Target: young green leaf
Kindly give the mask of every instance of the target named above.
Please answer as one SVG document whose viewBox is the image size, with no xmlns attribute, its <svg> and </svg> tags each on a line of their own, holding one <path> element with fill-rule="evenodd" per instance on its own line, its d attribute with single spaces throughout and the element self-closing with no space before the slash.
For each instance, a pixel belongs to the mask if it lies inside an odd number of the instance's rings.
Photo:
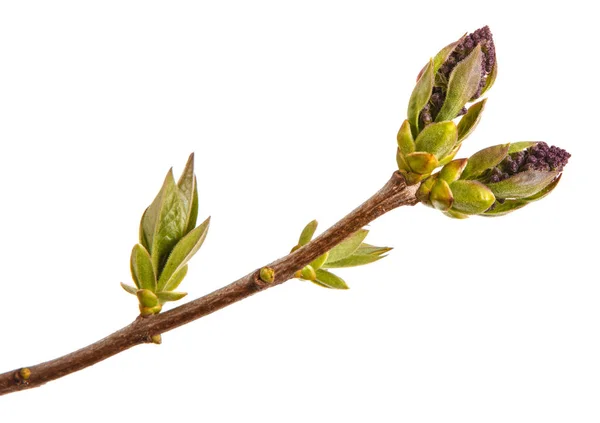
<svg viewBox="0 0 600 423">
<path fill-rule="evenodd" d="M 474 130 L 477 126 L 481 118 L 487 99 L 484 99 L 479 102 L 474 104 L 468 109 L 466 114 L 462 117 L 457 126 L 458 130 L 458 142 L 461 142 L 469 136 Z"/>
<path fill-rule="evenodd" d="M 187 274 L 188 269 L 188 265 L 186 263 L 186 265 L 182 267 L 171 276 L 169 280 L 164 287 L 163 291 L 172 291 L 176 289 L 180 284 Z"/>
<path fill-rule="evenodd" d="M 329 255 L 325 263 L 332 263 L 338 261 L 351 255 L 357 250 L 363 241 L 366 237 L 369 231 L 364 229 L 361 229 L 351 235 L 339 244 L 329 251 Z"/>
<path fill-rule="evenodd" d="M 188 221 L 188 225 L 185 231 L 186 235 L 188 233 L 196 227 L 198 212 L 198 197 L 197 184 L 196 177 L 194 177 L 194 187 L 192 201 L 191 209 L 190 209 Z"/>
<path fill-rule="evenodd" d="M 352 255 L 343 259 L 330 263 L 326 263 L 322 268 L 342 268 L 359 266 L 369 264 L 379 260 L 384 257 L 386 257 L 385 253 L 389 252 L 393 248 L 387 247 L 378 247 L 363 243 Z"/>
<path fill-rule="evenodd" d="M 327 252 L 318 257 L 309 264 L 315 269 L 321 268 L 325 262 L 326 262 L 329 255 L 329 252 Z"/>
<path fill-rule="evenodd" d="M 186 224 L 186 234 L 187 230 L 190 226 L 190 221 L 193 216 L 194 219 L 194 223 L 191 227 L 192 230 L 195 225 L 195 216 L 193 215 L 194 203 L 194 199 L 196 199 L 196 215 L 197 213 L 197 191 L 194 173 L 194 152 L 189 157 L 183 172 L 177 184 L 181 197 L 182 202 L 186 211 L 186 215 L 187 219 Z"/>
<path fill-rule="evenodd" d="M 156 278 L 152 264 L 151 257 L 145 248 L 141 244 L 136 244 L 132 250 L 130 262 L 130 266 L 133 279 L 136 285 L 140 289 L 146 289 L 152 291 L 156 291 Z"/>
<path fill-rule="evenodd" d="M 433 60 L 430 60 L 424 69 L 414 88 L 409 101 L 407 112 L 407 115 L 414 137 L 419 133 L 419 116 L 421 111 L 428 101 L 431 95 L 434 84 L 434 67 Z"/>
<path fill-rule="evenodd" d="M 125 284 L 121 282 L 120 284 L 123 289 L 128 293 L 133 294 L 131 295 L 136 295 L 138 288 Z"/>
<path fill-rule="evenodd" d="M 159 292 L 155 295 L 157 295 L 160 305 L 170 301 L 176 301 L 181 299 L 187 295 L 187 293 L 183 292 Z"/>
<path fill-rule="evenodd" d="M 327 271 L 322 269 L 315 270 L 317 276 L 316 281 L 318 283 L 332 289 L 349 289 L 348 285 L 347 285 L 343 279 L 336 275 Z"/>
<path fill-rule="evenodd" d="M 317 228 L 318 224 L 317 220 L 313 220 L 306 225 L 301 234 L 299 238 L 298 244 L 299 246 L 303 246 L 307 244 L 311 241 L 314 234 Z"/>
<path fill-rule="evenodd" d="M 144 307 L 150 308 L 158 305 L 159 303 L 158 298 L 155 293 L 149 290 L 145 289 L 139 289 L 136 293 L 140 304 Z"/>
<path fill-rule="evenodd" d="M 165 182 L 160 211 L 154 232 L 151 255 L 154 268 L 157 275 L 161 275 L 163 266 L 169 254 L 182 237 L 187 226 L 187 219 L 185 206 L 182 201 L 171 170 L 168 174 Z"/>
<path fill-rule="evenodd" d="M 446 121 L 454 119 L 465 105 L 476 93 L 481 80 L 481 64 L 484 56 L 480 45 L 477 46 L 464 60 L 457 64 L 450 76 L 446 97 L 441 109 L 436 118 L 436 122 Z"/>
<path fill-rule="evenodd" d="M 144 211 L 140 225 L 140 243 L 145 246 L 149 253 L 153 253 L 153 245 L 156 228 L 158 222 L 165 193 L 170 180 L 169 175 L 172 180 L 172 171 L 169 171 L 158 194 L 148 208 Z"/>
<path fill-rule="evenodd" d="M 179 241 L 174 247 L 169 257 L 159 278 L 158 287 L 158 291 L 163 291 L 169 280 L 174 274 L 184 267 L 194 254 L 196 253 L 203 243 L 206 237 L 210 222 L 210 218 L 208 218 L 199 226 L 193 230 Z"/>
</svg>

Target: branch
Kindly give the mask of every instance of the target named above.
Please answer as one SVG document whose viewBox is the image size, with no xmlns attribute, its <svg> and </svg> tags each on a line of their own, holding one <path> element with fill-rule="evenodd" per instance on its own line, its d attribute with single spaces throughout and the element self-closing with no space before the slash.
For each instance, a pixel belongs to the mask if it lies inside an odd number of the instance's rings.
<svg viewBox="0 0 600 423">
<path fill-rule="evenodd" d="M 407 186 L 402 176 L 396 171 L 387 183 L 374 195 L 322 234 L 303 247 L 265 266 L 274 270 L 275 278 L 270 284 L 259 279 L 259 269 L 224 287 L 205 296 L 163 313 L 146 317 L 138 317 L 134 322 L 101 340 L 81 349 L 56 359 L 33 366 L 10 371 L 0 375 L 0 395 L 41 386 L 47 382 L 57 379 L 90 366 L 139 344 L 152 342 L 152 336 L 164 333 L 200 318 L 261 291 L 282 283 L 294 277 L 294 273 L 319 256 L 330 250 L 350 235 L 385 213 L 400 206 L 417 204 L 415 194 L 418 185 Z"/>
</svg>

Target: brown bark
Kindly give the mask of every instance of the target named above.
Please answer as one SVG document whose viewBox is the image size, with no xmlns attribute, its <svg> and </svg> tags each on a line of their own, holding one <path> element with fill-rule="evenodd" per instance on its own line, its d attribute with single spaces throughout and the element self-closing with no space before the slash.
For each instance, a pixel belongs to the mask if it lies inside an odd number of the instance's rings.
<svg viewBox="0 0 600 423">
<path fill-rule="evenodd" d="M 13 370 L 0 375 L 0 395 L 40 386 L 48 382 L 85 368 L 139 344 L 152 342 L 151 337 L 171 330 L 209 314 L 261 291 L 293 278 L 295 272 L 338 244 L 350 235 L 385 213 L 395 208 L 405 205 L 413 205 L 418 202 L 415 196 L 417 186 L 407 186 L 402 176 L 396 171 L 387 183 L 374 195 L 322 234 L 300 249 L 267 265 L 275 271 L 275 280 L 271 283 L 266 283 L 259 278 L 259 269 L 226 286 L 203 297 L 182 305 L 164 313 L 143 318 L 139 317 L 132 323 L 107 337 L 81 349 L 56 359 L 25 368 Z"/>
</svg>

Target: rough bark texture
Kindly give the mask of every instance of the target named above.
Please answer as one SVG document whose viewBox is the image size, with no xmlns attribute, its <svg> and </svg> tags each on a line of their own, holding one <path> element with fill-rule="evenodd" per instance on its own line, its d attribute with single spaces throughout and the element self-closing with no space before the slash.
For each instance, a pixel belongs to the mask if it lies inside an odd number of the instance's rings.
<svg viewBox="0 0 600 423">
<path fill-rule="evenodd" d="M 48 382 L 85 368 L 139 344 L 152 342 L 151 337 L 171 330 L 209 314 L 261 291 L 282 283 L 292 278 L 295 272 L 338 244 L 350 235 L 385 213 L 400 206 L 417 204 L 415 193 L 418 186 L 407 186 L 402 176 L 396 171 L 387 183 L 374 195 L 322 234 L 300 249 L 265 266 L 273 269 L 276 277 L 272 283 L 266 283 L 259 278 L 259 269 L 224 287 L 205 296 L 163 313 L 144 318 L 139 317 L 131 324 L 95 343 L 59 358 L 36 365 L 0 374 L 0 395 L 40 386 Z"/>
</svg>

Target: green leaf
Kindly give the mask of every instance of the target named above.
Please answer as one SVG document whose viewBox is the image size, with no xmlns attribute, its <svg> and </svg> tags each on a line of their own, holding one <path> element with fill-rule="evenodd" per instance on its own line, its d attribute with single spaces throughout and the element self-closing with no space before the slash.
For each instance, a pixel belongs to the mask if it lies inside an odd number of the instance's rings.
<svg viewBox="0 0 600 423">
<path fill-rule="evenodd" d="M 133 279 L 136 285 L 140 289 L 146 289 L 152 291 L 156 291 L 156 278 L 152 264 L 151 257 L 145 248 L 140 244 L 136 244 L 132 250 L 130 261 L 130 266 Z"/>
<path fill-rule="evenodd" d="M 317 220 L 313 220 L 306 225 L 301 234 L 299 238 L 298 245 L 303 246 L 307 244 L 311 241 L 314 234 L 317 228 L 318 224 Z"/>
<path fill-rule="evenodd" d="M 315 269 L 321 268 L 325 262 L 326 262 L 329 255 L 329 252 L 327 252 L 314 259 L 309 265 Z"/>
<path fill-rule="evenodd" d="M 508 153 L 510 154 L 522 151 L 537 144 L 539 142 L 529 141 L 524 141 L 520 142 L 516 142 L 510 143 L 510 145 Z"/>
<path fill-rule="evenodd" d="M 169 254 L 182 237 L 187 226 L 187 212 L 182 201 L 171 170 L 168 174 L 164 185 L 162 199 L 154 233 L 152 247 L 151 255 L 154 268 L 157 275 L 161 275 L 163 266 Z"/>
<path fill-rule="evenodd" d="M 319 269 L 315 271 L 317 276 L 316 282 L 326 287 L 333 289 L 349 289 L 349 288 L 344 280 L 338 276 L 323 269 Z"/>
<path fill-rule="evenodd" d="M 176 244 L 168 258 L 168 259 L 160 276 L 157 289 L 160 291 L 164 291 L 166 286 L 173 275 L 184 267 L 191 258 L 199 249 L 205 240 L 208 230 L 210 222 L 210 217 L 184 237 Z"/>
<path fill-rule="evenodd" d="M 461 109 L 468 103 L 478 90 L 481 79 L 481 66 L 483 55 L 480 44 L 466 57 L 466 58 L 456 65 L 450 76 L 446 97 L 441 109 L 436 118 L 436 122 L 451 120 L 456 118 Z"/>
<path fill-rule="evenodd" d="M 188 225 L 185 231 L 186 234 L 195 228 L 197 222 L 198 210 L 198 197 L 197 184 L 196 177 L 194 177 L 194 188 L 192 200 L 192 205 L 189 214 Z"/>
<path fill-rule="evenodd" d="M 473 105 L 468 109 L 466 114 L 462 117 L 457 126 L 458 130 L 458 142 L 461 142 L 469 136 L 474 130 L 480 121 L 487 99 L 483 99 L 483 100 Z"/>
<path fill-rule="evenodd" d="M 410 98 L 407 113 L 407 115 L 414 137 L 419 133 L 419 127 L 418 122 L 420 113 L 423 108 L 428 102 L 431 95 L 434 83 L 434 77 L 433 60 L 430 60 L 423 71 L 415 86 Z"/>
<path fill-rule="evenodd" d="M 152 253 L 153 247 L 154 237 L 161 210 L 164 195 L 166 191 L 169 180 L 169 175 L 173 176 L 171 170 L 167 175 L 159 192 L 149 207 L 144 211 L 140 225 L 140 243 L 145 246 L 149 253 Z"/>
<path fill-rule="evenodd" d="M 163 290 L 164 291 L 172 291 L 176 289 L 180 284 L 183 280 L 187 274 L 188 270 L 188 265 L 185 265 L 172 275 L 171 277 L 165 286 Z"/>
<path fill-rule="evenodd" d="M 325 263 L 332 263 L 342 259 L 351 255 L 358 249 L 361 244 L 368 234 L 368 230 L 361 229 L 346 238 L 346 239 L 329 251 L 329 255 Z"/>
<path fill-rule="evenodd" d="M 534 202 L 544 198 L 551 192 L 552 192 L 559 182 L 561 178 L 562 174 L 561 174 L 543 189 L 532 196 L 521 199 L 506 200 L 502 203 L 496 202 L 493 208 L 485 212 L 483 216 L 493 217 L 498 216 L 502 216 L 521 208 L 532 202 Z"/>
<path fill-rule="evenodd" d="M 136 292 L 139 302 L 142 306 L 150 308 L 158 305 L 158 298 L 155 293 L 149 290 L 145 289 L 141 289 Z"/>
<path fill-rule="evenodd" d="M 380 255 L 388 252 L 392 250 L 394 248 L 390 247 L 379 247 L 371 245 L 366 243 L 362 243 L 359 248 L 355 251 L 354 255 L 375 255 L 379 256 Z"/>
<path fill-rule="evenodd" d="M 442 211 L 448 211 L 451 207 L 453 203 L 453 196 L 448 183 L 443 179 L 439 178 L 433 186 L 430 193 L 430 201 L 435 209 Z"/>
<path fill-rule="evenodd" d="M 187 295 L 187 293 L 185 292 L 174 292 L 170 291 L 172 292 L 159 292 L 156 294 L 158 298 L 160 304 L 163 304 L 170 301 L 176 301 L 181 299 Z"/>
<path fill-rule="evenodd" d="M 491 191 L 483 184 L 477 181 L 469 180 L 459 180 L 450 184 L 450 188 L 454 199 L 451 210 L 464 214 L 477 214 L 482 213 L 491 207 L 495 200 L 495 198 Z"/>
<path fill-rule="evenodd" d="M 482 90 L 481 95 L 482 96 L 492 87 L 496 79 L 498 70 L 497 65 L 497 60 L 494 60 L 494 63 L 491 71 L 488 75 L 484 86 Z"/>
<path fill-rule="evenodd" d="M 503 144 L 501 145 L 492 146 L 479 151 L 471 156 L 468 160 L 468 162 L 461 176 L 461 179 L 475 179 L 487 170 L 497 166 L 508 154 L 510 144 Z"/>
<path fill-rule="evenodd" d="M 130 286 L 121 282 L 120 284 L 123 289 L 128 293 L 131 294 L 136 295 L 138 288 Z"/>
<path fill-rule="evenodd" d="M 450 162 L 443 167 L 439 173 L 439 178 L 444 180 L 449 183 L 453 182 L 459 179 L 468 163 L 468 159 L 457 159 Z"/>
<path fill-rule="evenodd" d="M 415 150 L 415 145 L 408 120 L 405 120 L 401 126 L 398 132 L 397 137 L 397 143 L 399 150 L 402 155 L 413 153 Z"/>
<path fill-rule="evenodd" d="M 535 195 L 542 190 L 554 180 L 560 173 L 555 171 L 550 172 L 533 170 L 518 173 L 506 179 L 496 183 L 489 183 L 488 186 L 497 198 L 503 199 L 514 198 L 518 199 Z"/>
<path fill-rule="evenodd" d="M 332 263 L 327 263 L 323 268 L 342 268 L 359 266 L 369 264 L 379 260 L 384 257 L 386 257 L 385 253 L 389 252 L 393 248 L 387 247 L 377 247 L 363 243 L 355 252 L 355 253 L 350 256 Z"/>
<path fill-rule="evenodd" d="M 446 46 L 437 53 L 433 60 L 434 72 L 436 74 L 441 66 L 448 58 L 453 51 L 456 46 L 461 42 L 464 36 L 458 40 Z"/>
<path fill-rule="evenodd" d="M 192 230 L 195 226 L 198 208 L 198 203 L 196 181 L 194 174 L 194 152 L 189 157 L 183 172 L 177 184 L 183 205 L 186 211 L 186 227 L 185 234 Z"/>
<path fill-rule="evenodd" d="M 405 158 L 408 165 L 414 172 L 423 175 L 429 174 L 437 167 L 439 163 L 436 157 L 432 154 L 425 152 L 417 152 L 408 154 Z"/>
<path fill-rule="evenodd" d="M 415 141 L 416 150 L 420 152 L 425 152 L 434 155 L 438 160 L 446 156 L 455 146 L 457 142 L 458 134 L 457 126 L 451 121 L 432 123 L 424 128 Z"/>
</svg>

